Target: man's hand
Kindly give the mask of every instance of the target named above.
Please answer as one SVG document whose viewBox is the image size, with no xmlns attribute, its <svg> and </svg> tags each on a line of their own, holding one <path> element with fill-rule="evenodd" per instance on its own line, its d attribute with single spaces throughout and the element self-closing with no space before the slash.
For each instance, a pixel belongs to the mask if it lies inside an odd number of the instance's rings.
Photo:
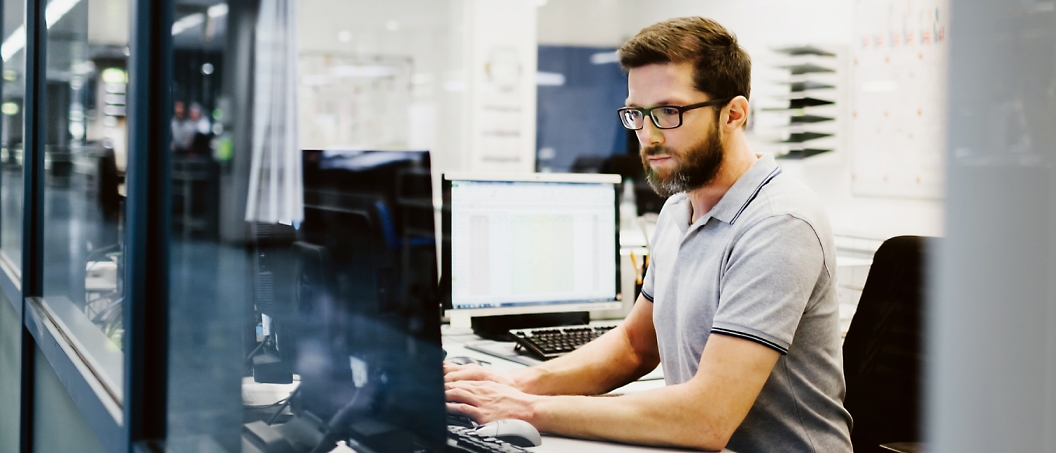
<svg viewBox="0 0 1056 453">
<path fill-rule="evenodd" d="M 526 394 L 509 385 L 487 380 L 464 380 L 445 383 L 445 392 L 448 411 L 461 413 L 474 419 L 481 424 L 503 419 L 518 419 L 527 421 L 531 423 L 534 416 L 533 404 L 545 397 Z"/>
<path fill-rule="evenodd" d="M 473 364 L 461 365 L 448 362 L 444 362 L 444 375 L 445 383 L 451 383 L 461 381 L 489 381 L 517 388 L 518 386 L 512 372 L 500 372 L 487 367 Z"/>
</svg>

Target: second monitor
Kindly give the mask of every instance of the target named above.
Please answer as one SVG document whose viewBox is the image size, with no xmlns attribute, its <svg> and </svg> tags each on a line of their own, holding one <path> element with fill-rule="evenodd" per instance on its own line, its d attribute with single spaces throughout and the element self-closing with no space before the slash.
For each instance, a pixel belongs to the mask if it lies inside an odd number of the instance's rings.
<svg viewBox="0 0 1056 453">
<path fill-rule="evenodd" d="M 538 174 L 493 176 L 445 174 L 443 178 L 443 281 L 446 311 L 453 327 L 473 327 L 479 332 L 482 318 L 506 326 L 499 319 L 519 315 L 523 318 L 558 313 L 585 313 L 592 310 L 620 309 L 618 199 L 620 179 L 617 175 L 578 174 Z M 513 323 L 509 327 L 534 327 Z"/>
</svg>

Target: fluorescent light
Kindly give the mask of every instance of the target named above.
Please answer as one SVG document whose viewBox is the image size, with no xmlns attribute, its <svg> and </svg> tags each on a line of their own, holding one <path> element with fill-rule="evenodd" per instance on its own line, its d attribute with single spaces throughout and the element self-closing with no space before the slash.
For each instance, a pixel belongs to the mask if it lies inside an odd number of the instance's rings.
<svg viewBox="0 0 1056 453">
<path fill-rule="evenodd" d="M 210 18 L 215 18 L 227 15 L 229 9 L 227 3 L 222 3 L 209 7 L 207 13 Z"/>
<path fill-rule="evenodd" d="M 26 46 L 26 31 L 24 26 L 19 26 L 10 36 L 6 38 L 0 48 L 0 57 L 6 62 Z M 45 12 L 45 19 L 46 27 L 49 29 L 70 11 L 74 7 L 82 0 L 54 0 L 47 4 Z"/>
<path fill-rule="evenodd" d="M 590 60 L 592 64 L 597 65 L 613 63 L 619 63 L 619 58 L 616 52 L 603 52 L 595 53 L 591 55 Z"/>
<path fill-rule="evenodd" d="M 201 13 L 196 13 L 185 16 L 174 22 L 172 28 L 172 35 L 177 35 L 187 30 L 202 24 L 206 21 L 206 17 L 211 18 L 216 18 L 228 15 L 229 9 L 227 4 L 218 4 L 208 8 L 205 14 Z"/>
<path fill-rule="evenodd" d="M 536 72 L 536 82 L 537 86 L 563 86 L 566 81 L 565 74 L 549 72 Z"/>
<path fill-rule="evenodd" d="M 176 35 L 205 22 L 206 15 L 202 13 L 195 13 L 181 18 L 173 23 L 172 28 L 172 35 Z"/>
<path fill-rule="evenodd" d="M 21 50 L 23 49 L 26 43 L 26 31 L 23 26 L 19 26 L 0 46 L 0 56 L 4 62 L 6 62 Z"/>
<path fill-rule="evenodd" d="M 49 29 L 71 10 L 75 6 L 82 0 L 53 0 L 46 6 L 45 17 L 46 27 Z"/>
</svg>

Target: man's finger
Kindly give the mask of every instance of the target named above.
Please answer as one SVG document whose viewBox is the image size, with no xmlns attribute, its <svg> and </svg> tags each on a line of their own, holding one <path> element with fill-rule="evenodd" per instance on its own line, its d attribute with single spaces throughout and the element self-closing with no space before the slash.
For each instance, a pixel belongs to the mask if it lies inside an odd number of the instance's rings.
<svg viewBox="0 0 1056 453">
<path fill-rule="evenodd" d="M 455 380 L 457 381 L 445 382 L 445 388 L 460 388 L 468 390 L 471 389 L 478 389 L 485 385 L 493 383 L 491 381 L 473 380 Z"/>
<path fill-rule="evenodd" d="M 445 399 L 450 402 L 454 402 L 463 403 L 475 406 L 479 405 L 479 400 L 475 394 L 463 388 L 451 388 L 446 390 L 445 391 Z"/>
<path fill-rule="evenodd" d="M 463 381 L 461 380 L 470 381 L 491 380 L 488 371 L 482 367 L 470 367 L 468 368 L 464 368 L 460 370 L 450 372 L 445 374 L 445 382 Z"/>
<path fill-rule="evenodd" d="M 448 412 L 453 412 L 465 415 L 480 423 L 481 411 L 473 406 L 461 403 L 451 402 L 446 402 L 446 408 Z"/>
<path fill-rule="evenodd" d="M 443 369 L 446 374 L 452 372 L 458 371 L 465 367 L 465 365 L 461 365 L 445 361 L 443 363 Z"/>
</svg>

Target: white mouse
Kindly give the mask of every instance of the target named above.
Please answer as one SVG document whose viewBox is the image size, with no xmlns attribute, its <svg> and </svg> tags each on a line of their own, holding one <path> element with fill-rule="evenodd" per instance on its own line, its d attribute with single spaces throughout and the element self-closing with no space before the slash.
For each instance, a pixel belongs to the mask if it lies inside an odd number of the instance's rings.
<svg viewBox="0 0 1056 453">
<path fill-rule="evenodd" d="M 517 419 L 504 419 L 487 423 L 478 427 L 475 431 L 482 435 L 493 437 L 513 445 L 521 447 L 530 447 L 539 446 L 542 441 L 541 436 L 534 426 L 525 421 Z"/>
</svg>

